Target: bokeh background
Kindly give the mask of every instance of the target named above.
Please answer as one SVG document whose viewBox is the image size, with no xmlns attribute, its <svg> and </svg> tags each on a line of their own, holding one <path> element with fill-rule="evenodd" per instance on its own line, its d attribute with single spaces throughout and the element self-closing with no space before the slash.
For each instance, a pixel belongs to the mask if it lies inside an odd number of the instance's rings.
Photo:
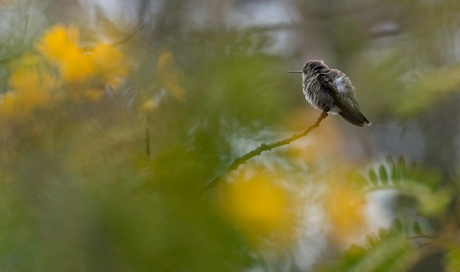
<svg viewBox="0 0 460 272">
<path fill-rule="evenodd" d="M 460 271 L 459 136 L 460 44 L 460 2 L 450 0 L 428 1 L 404 0 L 95 0 L 1 0 L 0 7 L 0 271 Z M 332 114 L 307 136 L 285 146 L 262 153 L 230 172 L 227 167 L 237 158 L 258 147 L 302 132 L 321 115 L 303 99 L 300 76 L 286 71 L 299 68 L 309 59 L 321 59 L 330 67 L 344 71 L 353 81 L 361 107 L 374 125 L 359 128 Z M 213 188 L 206 189 L 205 184 L 216 176 L 221 177 Z"/>
</svg>

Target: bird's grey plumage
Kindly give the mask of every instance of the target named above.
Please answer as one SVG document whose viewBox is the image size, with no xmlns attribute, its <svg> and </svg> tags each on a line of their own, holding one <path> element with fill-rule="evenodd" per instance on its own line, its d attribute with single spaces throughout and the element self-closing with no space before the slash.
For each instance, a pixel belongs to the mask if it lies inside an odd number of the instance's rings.
<svg viewBox="0 0 460 272">
<path fill-rule="evenodd" d="M 356 99 L 356 94 L 355 89 L 350 80 L 344 73 L 336 69 L 330 69 L 323 61 L 315 60 L 311 60 L 306 62 L 302 70 L 303 88 L 303 92 L 307 101 L 315 108 L 328 112 L 337 113 L 350 123 L 358 126 L 371 125 L 371 123 L 363 112 Z"/>
</svg>

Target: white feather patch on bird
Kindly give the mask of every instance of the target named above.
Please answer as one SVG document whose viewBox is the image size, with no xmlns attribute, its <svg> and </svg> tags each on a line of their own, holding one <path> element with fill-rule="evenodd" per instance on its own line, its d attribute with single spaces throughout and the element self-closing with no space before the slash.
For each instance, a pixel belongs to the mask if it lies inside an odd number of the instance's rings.
<svg viewBox="0 0 460 272">
<path fill-rule="evenodd" d="M 341 111 L 338 107 L 334 105 L 335 106 L 331 107 L 329 112 L 335 115 L 337 114 Z"/>
<path fill-rule="evenodd" d="M 337 77 L 334 81 L 334 83 L 337 87 L 338 91 L 341 92 L 341 93 L 346 91 L 346 84 L 344 84 L 342 77 Z"/>
</svg>

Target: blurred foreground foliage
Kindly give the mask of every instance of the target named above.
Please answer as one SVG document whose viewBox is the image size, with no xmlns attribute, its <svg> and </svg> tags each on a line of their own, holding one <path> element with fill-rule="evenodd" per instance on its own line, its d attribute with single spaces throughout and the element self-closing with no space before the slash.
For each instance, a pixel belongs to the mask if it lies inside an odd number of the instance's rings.
<svg viewBox="0 0 460 272">
<path fill-rule="evenodd" d="M 391 228 L 387 229 L 382 228 L 376 233 L 366 234 L 364 243 L 359 245 L 353 244 L 343 253 L 342 258 L 333 262 L 318 266 L 318 271 L 426 271 L 423 269 L 439 269 L 440 262 L 449 267 L 447 271 L 457 271 L 451 269 L 458 260 L 454 257 L 458 242 L 456 222 L 458 214 L 451 213 L 449 205 L 453 197 L 457 195 L 457 189 L 448 189 L 440 184 L 439 174 L 418 169 L 414 165 L 408 166 L 403 157 L 399 157 L 397 163 L 392 157 L 388 157 L 385 162 L 379 165 L 376 170 L 372 167 L 366 177 L 356 173 L 349 183 L 360 187 L 368 193 L 389 190 L 396 193 L 395 198 L 394 219 Z M 435 260 L 435 266 L 427 260 L 432 256 L 440 253 L 446 257 Z M 458 209 L 457 202 L 454 208 Z"/>
<path fill-rule="evenodd" d="M 0 269 L 8 271 L 66 271 L 71 270 L 112 271 L 234 271 L 249 266 L 252 261 L 248 245 L 215 206 L 213 198 L 204 194 L 204 183 L 227 161 L 221 159 L 223 154 L 231 155 L 230 143 L 235 124 L 244 124 L 254 130 L 275 124 L 277 108 L 281 107 L 278 81 L 274 80 L 273 58 L 263 54 L 247 54 L 245 41 L 241 43 L 239 34 L 225 41 L 225 52 L 219 52 L 219 41 L 207 48 L 202 46 L 211 33 L 195 37 L 196 45 L 179 51 L 174 44 L 164 44 L 144 49 L 140 43 L 115 47 L 109 43 L 86 41 L 81 37 L 89 36 L 79 26 L 57 24 L 48 28 L 33 41 L 32 49 L 17 56 L 13 53 L 6 63 L 8 74 L 4 79 L 7 86 L 0 98 L 1 147 L 0 158 L 1 188 Z M 260 222 L 264 234 L 269 234 L 272 225 L 280 224 L 284 217 L 282 207 L 275 218 Z M 282 202 L 272 203 L 261 196 L 261 205 L 270 203 L 280 210 L 284 198 L 274 186 L 268 194 Z M 145 154 L 145 130 L 149 128 L 150 157 Z M 263 180 L 255 189 L 270 185 Z M 256 215 L 267 208 L 259 205 Z M 130 50 L 135 50 L 136 54 L 126 54 Z M 251 131 L 240 131 L 249 136 Z M 258 238 L 254 236 L 254 247 Z"/>
<path fill-rule="evenodd" d="M 228 175 L 212 192 L 204 192 L 204 184 L 235 158 L 263 142 L 279 140 L 288 129 L 305 129 L 305 117 L 316 114 L 301 110 L 289 110 L 302 93 L 290 92 L 292 81 L 281 67 L 282 58 L 266 52 L 271 40 L 263 31 L 234 29 L 220 25 L 198 28 L 188 27 L 177 1 L 167 1 L 155 29 L 149 28 L 123 43 L 98 41 L 95 37 L 118 33 L 118 39 L 129 36 L 107 20 L 108 29 L 98 30 L 75 24 L 47 24 L 37 32 L 16 31 L 28 36 L 13 39 L 19 43 L 1 47 L 0 151 L 0 270 L 7 271 L 295 271 L 300 269 L 301 250 L 311 245 L 310 262 L 317 271 L 405 271 L 414 269 L 430 256 L 441 253 L 441 261 L 449 272 L 460 269 L 458 183 L 445 184 L 441 174 L 427 169 L 408 166 L 404 158 L 390 158 L 361 175 L 359 169 L 340 156 L 342 132 L 331 117 L 313 135 L 254 159 Z M 457 68 L 439 68 L 406 88 L 403 96 L 421 88 L 428 91 L 398 108 L 404 114 L 414 114 L 428 107 L 438 92 L 448 95 L 458 86 Z M 370 197 L 376 192 L 391 192 L 393 225 L 373 232 L 366 211 Z M 369 69 L 369 78 L 387 82 L 381 88 L 397 89 L 399 83 L 384 78 L 393 77 L 392 56 Z M 395 98 L 390 96 L 380 104 L 391 104 Z M 148 141 L 149 155 L 144 152 Z"/>
</svg>

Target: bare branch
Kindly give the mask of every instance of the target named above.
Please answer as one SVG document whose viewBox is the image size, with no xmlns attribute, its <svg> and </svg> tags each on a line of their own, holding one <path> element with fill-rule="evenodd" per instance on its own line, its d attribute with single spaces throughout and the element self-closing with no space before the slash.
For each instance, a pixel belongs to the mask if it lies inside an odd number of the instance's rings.
<svg viewBox="0 0 460 272">
<path fill-rule="evenodd" d="M 125 37 L 117 41 L 111 43 L 110 46 L 116 47 L 127 42 L 131 39 L 144 28 L 145 25 L 142 19 L 136 26 L 133 31 L 132 33 Z"/>
<path fill-rule="evenodd" d="M 150 129 L 148 128 L 146 128 L 145 137 L 146 148 L 145 149 L 146 154 L 148 161 L 150 158 L 150 134 L 149 136 L 150 132 Z"/>
<path fill-rule="evenodd" d="M 269 144 L 262 143 L 259 147 L 242 156 L 235 159 L 222 173 L 217 175 L 205 184 L 205 190 L 210 189 L 216 186 L 219 180 L 227 173 L 237 169 L 240 165 L 245 163 L 250 159 L 255 156 L 259 156 L 262 152 L 270 150 L 277 147 L 289 144 L 294 141 L 309 134 L 310 131 L 319 126 L 322 120 L 328 116 L 327 112 L 323 111 L 321 115 L 313 125 L 309 127 L 303 132 L 299 134 L 296 134 L 286 139 Z"/>
</svg>

